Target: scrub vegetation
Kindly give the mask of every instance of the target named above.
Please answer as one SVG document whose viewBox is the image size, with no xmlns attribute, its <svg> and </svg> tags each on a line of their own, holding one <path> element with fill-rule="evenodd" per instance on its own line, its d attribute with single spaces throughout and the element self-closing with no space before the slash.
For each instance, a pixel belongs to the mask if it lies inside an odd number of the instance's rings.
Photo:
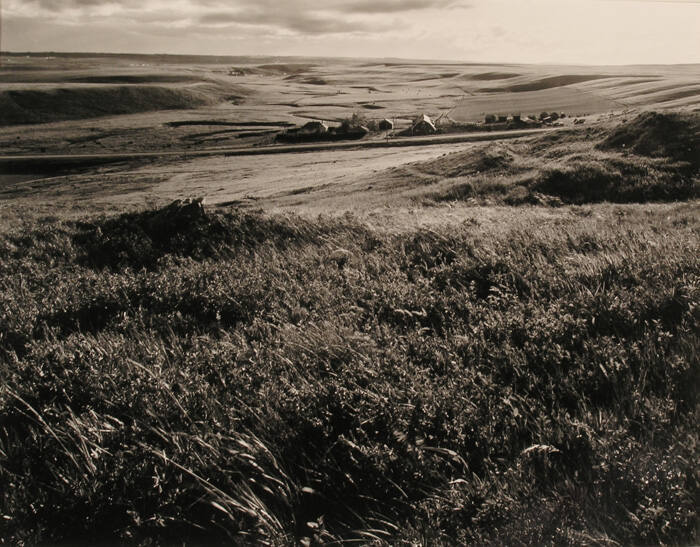
<svg viewBox="0 0 700 547">
<path fill-rule="evenodd" d="M 424 189 L 425 202 L 467 200 L 481 204 L 579 204 L 602 202 L 630 203 L 685 200 L 700 197 L 700 116 L 693 113 L 662 113 L 648 112 L 610 128 L 597 127 L 586 131 L 560 131 L 529 141 L 513 144 L 490 144 L 475 150 L 455 153 L 411 168 L 431 184 Z"/>
<path fill-rule="evenodd" d="M 532 213 L 541 207 L 513 207 L 513 225 L 460 224 L 437 229 L 386 233 L 350 217 L 313 219 L 239 211 L 207 211 L 195 202 L 119 215 L 68 220 L 30 216 L 0 232 L 0 533 L 6 544 L 68 543 L 181 544 L 372 542 L 399 544 L 691 544 L 697 542 L 698 385 L 700 272 L 697 203 L 564 206 L 545 225 Z"/>
</svg>

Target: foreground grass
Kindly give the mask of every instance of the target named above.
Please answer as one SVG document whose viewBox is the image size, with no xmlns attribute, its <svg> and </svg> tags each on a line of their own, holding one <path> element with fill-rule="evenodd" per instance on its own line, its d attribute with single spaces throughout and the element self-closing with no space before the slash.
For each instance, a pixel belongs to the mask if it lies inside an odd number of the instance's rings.
<svg viewBox="0 0 700 547">
<path fill-rule="evenodd" d="M 124 543 L 330 542 L 344 540 L 435 543 L 556 544 L 687 544 L 697 542 L 697 437 L 700 275 L 697 204 L 672 206 L 560 208 L 560 218 L 546 225 L 528 220 L 530 208 L 513 209 L 514 228 L 467 225 L 387 235 L 350 219 L 313 221 L 239 213 L 204 215 L 196 206 L 72 222 L 44 218 L 0 235 L 0 533 L 6 543 L 118 541 Z"/>
</svg>

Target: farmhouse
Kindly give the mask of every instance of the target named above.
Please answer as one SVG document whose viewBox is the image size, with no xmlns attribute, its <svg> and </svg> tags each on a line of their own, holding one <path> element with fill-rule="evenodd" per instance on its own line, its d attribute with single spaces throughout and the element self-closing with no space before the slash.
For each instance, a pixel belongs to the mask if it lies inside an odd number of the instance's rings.
<svg viewBox="0 0 700 547">
<path fill-rule="evenodd" d="M 378 126 L 379 130 L 383 131 L 392 130 L 394 126 L 393 122 L 392 121 L 385 118 L 378 123 Z"/>
<path fill-rule="evenodd" d="M 433 134 L 437 132 L 436 128 L 430 117 L 424 114 L 415 120 L 411 129 L 411 133 L 414 135 L 422 135 Z"/>
<path fill-rule="evenodd" d="M 298 135 L 322 135 L 328 133 L 328 126 L 324 122 L 318 121 L 310 121 L 300 128 L 297 132 Z"/>
</svg>

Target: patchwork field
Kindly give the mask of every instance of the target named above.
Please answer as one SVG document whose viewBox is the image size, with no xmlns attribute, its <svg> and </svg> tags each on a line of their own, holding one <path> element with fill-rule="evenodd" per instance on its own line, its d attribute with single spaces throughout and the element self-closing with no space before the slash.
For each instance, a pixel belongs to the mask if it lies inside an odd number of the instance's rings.
<svg viewBox="0 0 700 547">
<path fill-rule="evenodd" d="M 423 112 L 438 120 L 482 121 L 485 114 L 538 114 L 543 111 L 565 112 L 571 116 L 595 115 L 644 108 L 697 108 L 700 102 L 700 66 L 569 67 L 522 65 L 504 65 L 290 58 L 205 58 L 130 56 L 60 56 L 54 57 L 5 55 L 0 70 L 0 147 L 4 153 L 190 150 L 203 147 L 269 144 L 272 133 L 289 125 L 318 119 L 336 123 L 357 113 L 367 119 L 393 119 L 398 129 L 406 127 L 415 116 Z"/>
</svg>

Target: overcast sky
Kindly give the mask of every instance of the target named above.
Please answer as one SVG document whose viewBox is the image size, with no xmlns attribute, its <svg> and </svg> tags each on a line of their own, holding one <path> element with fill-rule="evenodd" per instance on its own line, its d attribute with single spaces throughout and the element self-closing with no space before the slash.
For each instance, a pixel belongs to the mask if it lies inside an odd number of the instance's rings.
<svg viewBox="0 0 700 547">
<path fill-rule="evenodd" d="M 2 49 L 12 51 L 72 51 L 236 55 L 259 54 L 364 57 L 392 57 L 491 62 L 609 64 L 700 62 L 700 0 L 226 0 L 2 0 Z"/>
</svg>

